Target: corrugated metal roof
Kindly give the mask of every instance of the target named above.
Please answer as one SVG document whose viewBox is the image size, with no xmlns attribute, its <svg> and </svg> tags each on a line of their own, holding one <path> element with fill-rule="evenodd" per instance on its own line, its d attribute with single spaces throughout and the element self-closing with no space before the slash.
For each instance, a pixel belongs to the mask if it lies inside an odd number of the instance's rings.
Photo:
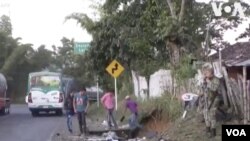
<svg viewBox="0 0 250 141">
<path fill-rule="evenodd" d="M 250 42 L 240 42 L 233 45 L 230 45 L 221 51 L 221 55 L 222 61 L 226 66 L 250 66 L 250 54 L 249 56 L 250 50 Z M 218 61 L 219 57 L 219 56 L 218 52 L 210 57 L 213 61 Z"/>
<path fill-rule="evenodd" d="M 242 62 L 235 64 L 233 65 L 236 66 L 250 66 L 250 59 L 246 60 Z"/>
</svg>

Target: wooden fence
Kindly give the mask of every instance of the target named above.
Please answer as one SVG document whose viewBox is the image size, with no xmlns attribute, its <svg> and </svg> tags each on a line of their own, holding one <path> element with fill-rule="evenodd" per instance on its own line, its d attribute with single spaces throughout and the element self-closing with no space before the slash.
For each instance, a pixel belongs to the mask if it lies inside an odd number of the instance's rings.
<svg viewBox="0 0 250 141">
<path fill-rule="evenodd" d="M 232 110 L 233 114 L 242 119 L 243 119 L 248 122 L 250 121 L 250 90 L 249 92 L 250 86 L 250 81 L 245 81 L 243 76 L 238 74 L 237 76 L 237 80 L 228 77 L 228 74 L 225 68 L 222 68 L 223 76 L 223 77 L 225 81 L 225 88 L 226 89 L 222 90 L 223 98 L 223 100 L 225 104 L 228 108 L 232 108 Z M 245 89 L 246 94 L 244 94 L 244 89 Z M 243 84 L 245 83 L 246 84 L 245 86 Z M 245 87 L 246 86 L 246 88 Z"/>
<path fill-rule="evenodd" d="M 226 68 L 222 68 L 222 71 L 223 77 L 221 82 L 223 82 L 220 88 L 224 104 L 224 105 L 233 112 L 231 113 L 240 119 L 244 119 L 245 123 L 250 121 L 250 80 L 246 81 L 245 81 L 243 76 L 239 74 L 237 75 L 237 79 L 229 78 L 227 73 Z M 197 94 L 202 92 L 201 87 L 197 85 L 197 80 L 193 78 L 194 79 L 191 79 L 186 82 L 187 86 L 184 86 L 182 93 L 184 92 L 188 92 L 195 93 Z M 245 90 L 246 94 L 243 94 Z M 244 88 L 244 83 L 246 84 Z"/>
</svg>

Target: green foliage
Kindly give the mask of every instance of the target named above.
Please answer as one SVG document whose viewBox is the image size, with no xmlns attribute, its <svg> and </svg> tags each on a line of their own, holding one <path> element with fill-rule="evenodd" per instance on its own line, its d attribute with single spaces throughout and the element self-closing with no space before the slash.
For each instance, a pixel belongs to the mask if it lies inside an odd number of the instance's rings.
<svg viewBox="0 0 250 141">
<path fill-rule="evenodd" d="M 122 74 L 118 86 L 121 93 L 132 93 L 131 76 L 129 71 L 134 70 L 145 77 L 149 80 L 149 76 L 157 70 L 162 68 L 166 68 L 173 59 L 174 51 L 179 51 L 181 61 L 175 64 L 174 72 L 178 81 L 192 77 L 195 72 L 190 64 L 190 57 L 186 56 L 190 54 L 197 58 L 202 53 L 201 44 L 205 39 L 206 29 L 212 11 L 211 6 L 187 0 L 183 8 L 182 0 L 176 1 L 172 1 L 173 11 L 170 10 L 171 5 L 165 0 L 149 0 L 145 1 L 139 0 L 106 0 L 103 6 L 99 4 L 92 6 L 101 12 L 101 17 L 99 21 L 94 21 L 84 13 L 74 13 L 66 17 L 65 20 L 75 20 L 92 35 L 93 39 L 90 49 L 82 55 L 77 55 L 73 53 L 74 39 L 61 38 L 62 46 L 57 47 L 53 45 L 53 51 L 49 51 L 43 45 L 38 48 L 38 50 L 34 50 L 30 44 L 20 44 L 17 39 L 11 38 L 12 28 L 10 20 L 8 16 L 2 16 L 0 20 L 0 70 L 4 72 L 9 78 L 15 78 L 19 82 L 23 82 L 29 72 L 36 71 L 46 68 L 55 70 L 60 69 L 65 73 L 74 77 L 83 84 L 87 86 L 95 85 L 98 76 L 100 85 L 104 88 L 109 87 L 114 88 L 113 79 L 105 70 L 112 60 L 116 59 L 125 67 L 126 73 Z M 214 28 L 219 24 L 224 25 L 224 20 L 214 23 L 211 31 L 211 37 L 216 38 L 222 35 Z M 239 19 L 231 18 L 221 18 L 230 21 L 239 21 Z M 236 24 L 234 22 L 229 25 Z M 185 12 L 181 13 L 182 9 Z M 174 16 L 172 12 L 176 13 Z"/>
<path fill-rule="evenodd" d="M 117 84 L 118 82 L 118 95 L 119 93 L 118 98 L 119 100 L 123 100 L 126 95 L 132 95 L 133 91 L 133 84 L 131 75 L 130 73 L 132 72 L 126 71 L 119 77 Z"/>
<path fill-rule="evenodd" d="M 190 56 L 186 55 L 186 56 L 182 58 L 179 66 L 176 67 L 178 68 L 175 68 L 174 74 L 176 79 L 180 81 L 183 80 L 190 79 L 188 78 L 193 78 L 195 76 L 196 72 L 196 70 L 191 66 L 193 66 L 192 63 L 191 64 L 193 58 L 191 57 L 193 56 Z"/>
<path fill-rule="evenodd" d="M 24 60 L 25 62 L 25 57 L 24 57 L 28 49 L 29 51 L 30 47 L 23 45 L 25 46 L 21 46 L 15 49 L 11 54 L 6 60 L 1 70 L 1 72 L 2 72 L 7 75 L 8 74 L 12 73 L 13 70 L 17 70 L 18 69 L 17 67 L 22 64 L 23 64 Z"/>
<path fill-rule="evenodd" d="M 2 17 L 1 15 L 0 22 L 0 32 L 2 32 L 7 35 L 11 35 L 12 33 L 12 26 L 10 20 L 10 18 L 8 16 L 4 15 Z"/>
<path fill-rule="evenodd" d="M 140 102 L 139 106 L 142 114 L 141 115 L 142 117 L 147 116 L 148 116 L 148 114 L 154 110 L 158 110 L 163 112 L 161 113 L 157 113 L 154 118 L 157 120 L 159 120 L 162 118 L 164 118 L 168 120 L 169 121 L 173 121 L 180 117 L 183 108 L 182 107 L 181 100 L 180 102 L 177 98 L 173 98 L 173 96 L 167 93 L 160 97 L 152 98 L 146 101 L 144 101 Z"/>
<path fill-rule="evenodd" d="M 12 31 L 12 26 L 10 20 L 10 18 L 6 16 L 2 16 L 0 20 L 0 51 L 1 49 L 0 56 L 0 72 L 4 74 L 7 78 L 8 84 L 8 89 L 9 89 L 8 93 L 13 101 L 20 101 L 20 98 L 24 99 L 23 98 L 26 93 L 28 73 L 36 71 L 41 71 L 42 69 L 50 67 L 51 63 L 51 62 L 55 62 L 51 51 L 47 50 L 43 45 L 38 48 L 38 50 L 33 49 L 31 44 L 22 44 L 18 41 L 22 38 L 18 38 L 14 39 L 11 35 Z"/>
<path fill-rule="evenodd" d="M 175 13 L 181 12 L 177 17 L 177 18 L 172 15 L 169 9 L 170 6 L 166 0 L 151 0 L 147 1 L 135 0 L 136 1 L 128 0 L 107 0 L 103 6 L 98 5 L 96 9 L 100 10 L 102 16 L 99 21 L 94 21 L 85 14 L 78 13 L 74 13 L 66 17 L 66 20 L 73 19 L 76 21 L 93 36 L 93 39 L 90 50 L 84 55 L 86 60 L 91 63 L 85 63 L 85 71 L 90 71 L 95 75 L 101 78 L 108 78 L 105 69 L 110 62 L 114 59 L 117 59 L 128 70 L 134 70 L 147 77 L 159 68 L 167 66 L 171 55 L 173 54 L 172 45 L 168 45 L 169 40 L 174 45 L 184 54 L 195 54 L 193 55 L 201 54 L 193 51 L 202 51 L 197 49 L 201 47 L 201 42 L 203 42 L 205 37 L 207 23 L 209 23 L 209 15 L 213 14 L 210 6 L 192 1 L 186 1 L 184 9 L 181 5 L 181 1 L 172 1 Z M 185 73 L 185 67 L 187 70 L 189 66 L 184 66 L 182 67 L 179 72 L 181 78 L 187 78 L 190 73 Z M 108 81 L 102 79 L 103 84 Z M 184 11 L 183 16 L 181 11 L 182 7 Z"/>
<path fill-rule="evenodd" d="M 85 15 L 86 14 L 75 13 L 67 17 L 66 16 L 66 20 L 73 19 L 80 23 L 82 27 L 88 31 L 93 37 L 90 50 L 84 54 L 84 58 L 89 61 L 85 65 L 86 71 L 81 71 L 81 73 L 91 72 L 92 76 L 93 75 L 99 76 L 101 84 L 107 86 L 112 87 L 113 82 L 109 75 L 105 70 L 109 63 L 114 59 L 118 60 L 125 68 L 129 72 L 132 70 L 137 70 L 140 74 L 148 76 L 158 69 L 161 65 L 166 63 L 168 57 L 164 45 L 165 47 L 164 41 L 157 39 L 153 32 L 157 21 L 153 20 L 153 16 L 148 18 L 145 9 L 151 3 L 142 3 L 138 0 L 134 2 L 128 0 L 126 1 L 107 1 L 101 9 L 103 15 L 100 20 L 95 22 Z M 117 10 L 118 6 L 122 3 L 124 4 L 124 10 Z M 81 64 L 81 66 L 85 66 L 79 62 L 76 64 Z M 129 1 L 131 5 L 126 5 Z M 158 61 L 157 59 L 165 60 L 163 61 Z M 78 73 L 79 76 L 83 74 Z"/>
</svg>

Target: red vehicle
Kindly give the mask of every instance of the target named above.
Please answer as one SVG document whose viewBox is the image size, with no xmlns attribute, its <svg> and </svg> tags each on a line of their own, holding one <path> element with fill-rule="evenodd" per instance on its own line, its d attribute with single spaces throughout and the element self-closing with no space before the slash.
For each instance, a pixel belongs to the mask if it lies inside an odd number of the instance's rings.
<svg viewBox="0 0 250 141">
<path fill-rule="evenodd" d="M 7 84 L 7 82 L 3 74 L 0 73 L 0 114 L 9 114 L 10 104 L 10 100 L 7 94 L 7 87 L 8 89 Z"/>
</svg>

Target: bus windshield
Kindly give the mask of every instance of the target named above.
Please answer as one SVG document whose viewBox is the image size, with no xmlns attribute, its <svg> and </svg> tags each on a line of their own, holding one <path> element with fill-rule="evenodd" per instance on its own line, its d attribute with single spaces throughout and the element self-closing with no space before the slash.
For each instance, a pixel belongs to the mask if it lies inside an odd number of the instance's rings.
<svg viewBox="0 0 250 141">
<path fill-rule="evenodd" d="M 42 76 L 44 75 L 41 75 L 37 76 L 32 76 L 30 79 L 30 88 L 45 88 L 56 89 L 60 88 L 60 77 L 58 76 L 46 75 Z"/>
</svg>

